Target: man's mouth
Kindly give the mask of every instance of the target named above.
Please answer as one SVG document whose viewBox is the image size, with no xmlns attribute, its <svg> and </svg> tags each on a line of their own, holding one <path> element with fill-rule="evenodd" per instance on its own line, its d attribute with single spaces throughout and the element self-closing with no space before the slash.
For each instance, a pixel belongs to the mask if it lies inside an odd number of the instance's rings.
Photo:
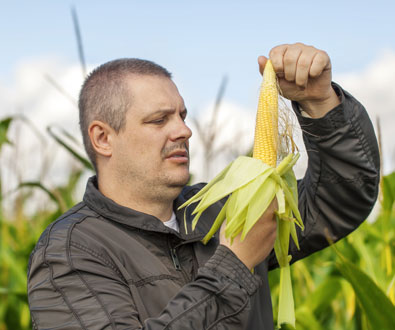
<svg viewBox="0 0 395 330">
<path fill-rule="evenodd" d="M 187 163 L 189 160 L 189 154 L 187 150 L 185 149 L 175 150 L 171 152 L 171 153 L 167 155 L 166 159 L 172 160 L 177 162 L 178 163 Z"/>
</svg>

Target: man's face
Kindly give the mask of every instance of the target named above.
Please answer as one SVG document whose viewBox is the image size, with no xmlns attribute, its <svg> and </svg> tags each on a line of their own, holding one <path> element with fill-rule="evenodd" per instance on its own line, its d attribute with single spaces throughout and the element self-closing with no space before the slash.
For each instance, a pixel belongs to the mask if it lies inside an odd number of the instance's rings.
<svg viewBox="0 0 395 330">
<path fill-rule="evenodd" d="M 189 179 L 189 139 L 192 135 L 191 131 L 185 124 L 186 111 L 184 103 L 175 84 L 169 78 L 154 76 L 133 76 L 128 79 L 131 95 L 131 106 L 126 115 L 126 125 L 115 138 L 112 157 L 120 180 L 126 184 L 133 185 L 133 190 L 152 198 L 164 198 L 170 193 L 176 196 Z"/>
</svg>

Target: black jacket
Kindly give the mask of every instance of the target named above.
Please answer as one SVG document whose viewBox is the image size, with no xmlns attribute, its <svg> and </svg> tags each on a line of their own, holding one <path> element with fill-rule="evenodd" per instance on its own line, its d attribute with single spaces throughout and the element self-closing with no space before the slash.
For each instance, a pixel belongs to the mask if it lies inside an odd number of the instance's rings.
<svg viewBox="0 0 395 330">
<path fill-rule="evenodd" d="M 216 237 L 204 246 L 200 241 L 211 225 L 222 205 L 218 203 L 210 207 L 203 215 L 195 231 L 190 230 L 192 209 L 187 210 L 188 235 L 184 227 L 183 210 L 176 212 L 180 227 L 180 233 L 166 227 L 156 218 L 116 204 L 98 191 L 95 177 L 89 180 L 83 201 L 70 210 L 45 230 L 31 255 L 28 276 L 28 294 L 34 329 L 155 329 L 192 330 L 205 329 L 252 330 L 273 329 L 272 309 L 267 274 L 268 270 L 277 266 L 274 252 L 256 268 L 254 276 L 228 248 L 219 245 Z M 371 122 L 362 106 L 351 96 L 334 85 L 342 103 L 321 119 L 302 118 L 295 104 L 295 110 L 304 133 L 304 139 L 309 156 L 308 169 L 303 180 L 298 182 L 300 211 L 305 223 L 305 231 L 299 232 L 300 252 L 292 244 L 290 250 L 293 262 L 327 246 L 327 233 L 336 241 L 354 230 L 368 215 L 377 197 L 379 177 L 379 154 Z M 184 187 L 174 204 L 174 209 L 198 191 L 203 185 Z"/>
</svg>

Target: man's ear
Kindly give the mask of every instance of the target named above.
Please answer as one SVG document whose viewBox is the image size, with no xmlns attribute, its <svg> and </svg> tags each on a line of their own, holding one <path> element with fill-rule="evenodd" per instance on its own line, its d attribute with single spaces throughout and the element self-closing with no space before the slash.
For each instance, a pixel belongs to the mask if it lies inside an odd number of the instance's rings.
<svg viewBox="0 0 395 330">
<path fill-rule="evenodd" d="M 113 148 L 113 138 L 116 133 L 108 124 L 97 120 L 93 120 L 88 127 L 88 131 L 92 145 L 97 154 L 106 157 L 111 157 Z"/>
</svg>

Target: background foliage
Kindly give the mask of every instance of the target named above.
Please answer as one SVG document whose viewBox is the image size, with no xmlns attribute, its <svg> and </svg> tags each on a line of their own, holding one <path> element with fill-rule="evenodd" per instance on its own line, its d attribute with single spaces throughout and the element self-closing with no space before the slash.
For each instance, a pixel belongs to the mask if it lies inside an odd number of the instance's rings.
<svg viewBox="0 0 395 330">
<path fill-rule="evenodd" d="M 394 209 L 395 195 L 395 172 L 382 178 L 379 202 L 380 210 L 373 221 L 366 221 L 353 233 L 333 246 L 296 263 L 292 267 L 292 275 L 296 309 L 297 329 L 364 329 L 395 329 L 395 323 L 395 213 Z M 78 153 L 67 141 L 69 137 L 66 132 L 55 133 L 49 128 L 48 139 L 52 138 L 65 148 L 80 165 L 74 166 L 69 174 L 66 184 L 48 188 L 40 181 L 28 182 L 20 182 L 17 188 L 12 192 L 13 198 L 2 192 L 1 166 L 0 170 L 0 330 L 16 330 L 32 329 L 27 301 L 26 284 L 26 272 L 30 253 L 44 228 L 75 203 L 74 197 L 77 185 L 84 173 L 91 171 L 91 166 L 85 157 Z M 1 150 L 4 145 L 10 144 L 7 133 L 11 125 L 17 125 L 20 118 L 9 117 L 0 120 L 0 165 L 2 155 Z M 274 319 L 277 314 L 277 306 L 279 273 L 276 269 L 269 274 L 272 293 Z M 43 192 L 46 196 L 44 205 L 33 212 L 26 207 L 30 203 L 40 204 L 36 194 L 36 190 Z M 13 202 L 12 212 L 4 212 L 4 203 Z M 20 121 L 19 125 L 26 125 L 26 121 Z M 12 149 L 18 147 L 11 144 Z"/>
</svg>

